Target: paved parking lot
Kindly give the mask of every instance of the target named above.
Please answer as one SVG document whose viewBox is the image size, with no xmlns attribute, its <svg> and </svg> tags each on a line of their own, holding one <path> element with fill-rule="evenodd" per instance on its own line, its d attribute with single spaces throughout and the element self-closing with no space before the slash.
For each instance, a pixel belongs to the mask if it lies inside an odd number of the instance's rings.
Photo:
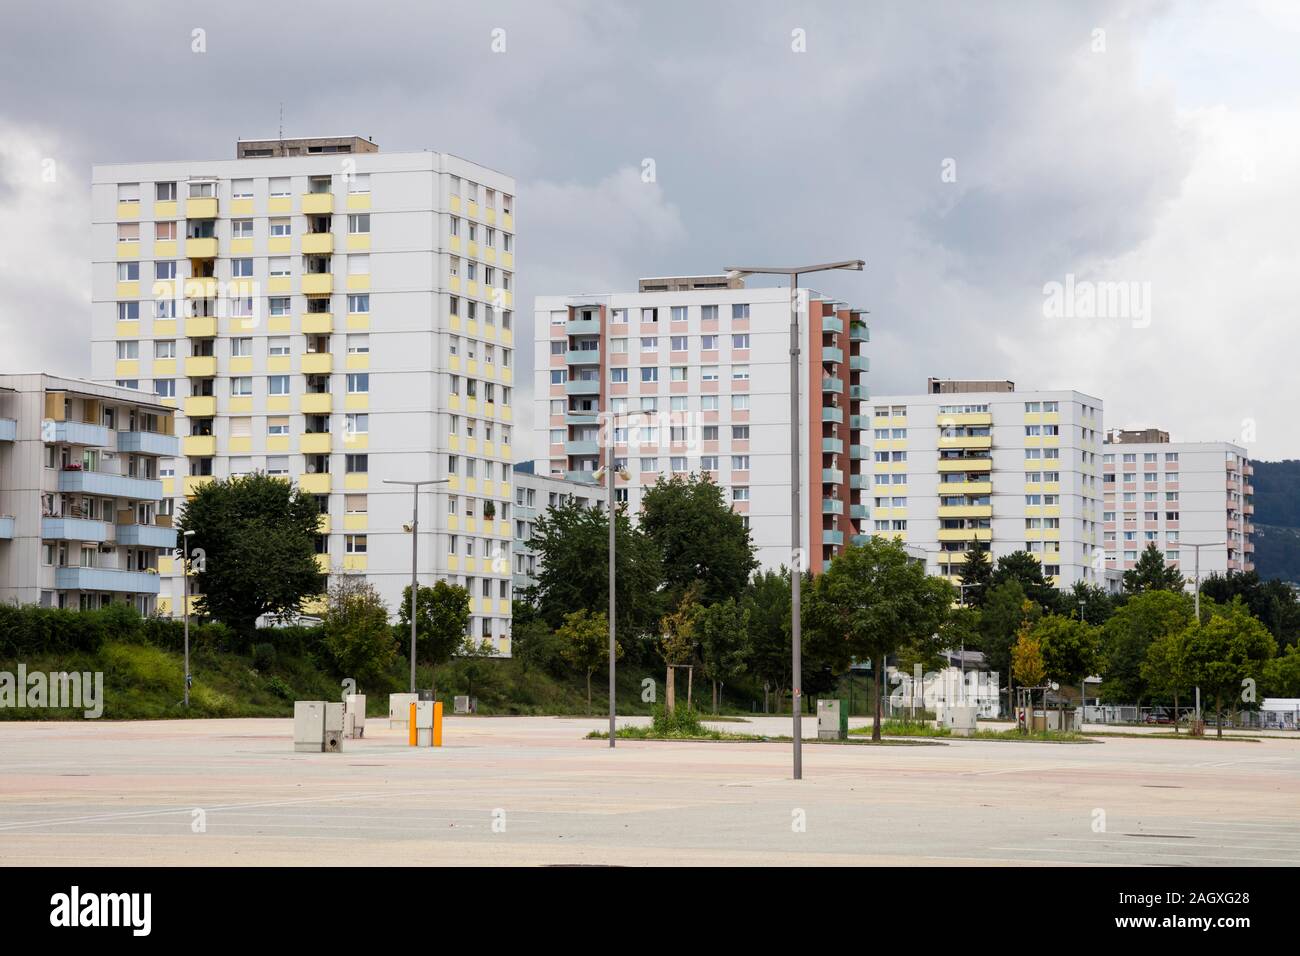
<svg viewBox="0 0 1300 956">
<path fill-rule="evenodd" d="M 291 720 L 47 723 L 0 722 L 0 864 L 138 864 L 207 865 L 383 863 L 473 864 L 1019 864 L 1300 865 L 1300 740 L 1294 736 L 1251 743 L 1122 738 L 1081 745 L 955 740 L 939 745 L 873 747 L 806 743 L 804 781 L 790 780 L 790 743 L 686 743 L 584 740 L 601 719 L 449 717 L 443 749 L 409 749 L 403 733 L 371 720 L 365 740 L 348 742 L 343 755 L 293 753 Z M 788 718 L 718 725 L 736 733 L 788 733 Z"/>
</svg>

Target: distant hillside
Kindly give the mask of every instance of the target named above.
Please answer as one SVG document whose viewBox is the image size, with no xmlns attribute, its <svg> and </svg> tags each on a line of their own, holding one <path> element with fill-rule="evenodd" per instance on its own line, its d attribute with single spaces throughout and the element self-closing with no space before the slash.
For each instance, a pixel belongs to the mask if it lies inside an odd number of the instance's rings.
<svg viewBox="0 0 1300 956">
<path fill-rule="evenodd" d="M 1255 547 L 1255 563 L 1258 574 L 1265 579 L 1276 577 L 1300 583 L 1300 460 L 1285 460 L 1278 462 L 1254 461 Z"/>
</svg>

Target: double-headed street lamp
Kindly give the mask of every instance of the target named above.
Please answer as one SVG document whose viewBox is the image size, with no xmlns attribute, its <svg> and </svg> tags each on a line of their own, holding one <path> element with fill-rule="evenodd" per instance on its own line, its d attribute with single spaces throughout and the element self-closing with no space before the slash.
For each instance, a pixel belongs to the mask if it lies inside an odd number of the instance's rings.
<svg viewBox="0 0 1300 956">
<path fill-rule="evenodd" d="M 184 706 L 188 708 L 190 701 L 191 676 L 190 669 L 189 638 L 189 585 L 190 567 L 189 550 L 190 538 L 195 534 L 194 530 L 183 531 L 182 540 L 183 611 L 184 625 Z"/>
<path fill-rule="evenodd" d="M 615 481 L 617 476 L 625 481 L 630 479 L 626 468 L 615 468 L 614 420 L 611 413 L 608 430 L 608 459 L 605 465 L 595 471 L 594 476 L 597 482 L 606 481 L 608 494 L 607 513 L 609 529 L 608 564 L 608 603 L 609 661 L 608 671 L 609 685 L 609 746 L 614 749 L 616 737 L 615 732 L 616 636 L 615 557 L 616 523 Z"/>
<path fill-rule="evenodd" d="M 791 575 L 793 752 L 793 779 L 802 779 L 801 726 L 801 575 L 803 562 L 800 558 L 800 531 L 801 513 L 800 490 L 800 449 L 799 428 L 800 412 L 799 371 L 800 339 L 798 297 L 798 282 L 800 274 L 836 270 L 863 271 L 865 260 L 856 259 L 795 267 L 727 267 L 728 278 L 741 278 L 755 274 L 788 276 L 790 280 L 790 349 L 791 533 L 792 562 Z"/>
<path fill-rule="evenodd" d="M 383 479 L 383 483 L 410 486 L 413 493 L 413 509 L 410 529 L 412 537 L 412 554 L 410 608 L 410 693 L 416 693 L 416 667 L 417 603 L 418 523 L 418 496 L 420 487 L 447 484 L 449 479 L 402 480 L 398 479 Z"/>
</svg>

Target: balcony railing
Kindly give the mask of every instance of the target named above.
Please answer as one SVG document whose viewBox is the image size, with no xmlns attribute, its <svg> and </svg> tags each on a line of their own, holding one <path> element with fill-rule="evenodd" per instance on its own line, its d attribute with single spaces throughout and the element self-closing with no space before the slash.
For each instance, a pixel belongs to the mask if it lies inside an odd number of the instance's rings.
<svg viewBox="0 0 1300 956">
<path fill-rule="evenodd" d="M 119 432 L 117 438 L 117 448 L 119 452 L 154 455 L 164 457 L 176 457 L 179 453 L 179 441 L 176 436 L 150 432 L 133 431 L 135 432 Z"/>
<path fill-rule="evenodd" d="M 91 591 L 103 591 L 121 593 L 159 594 L 159 576 L 155 573 L 105 568 L 81 567 L 58 567 L 55 576 L 55 587 L 60 590 Z"/>
<path fill-rule="evenodd" d="M 135 478 L 123 475 L 81 470 L 64 470 L 59 473 L 58 490 L 65 493 L 78 493 L 107 496 L 139 500 L 159 500 L 162 496 L 162 482 L 158 480 Z"/>
</svg>

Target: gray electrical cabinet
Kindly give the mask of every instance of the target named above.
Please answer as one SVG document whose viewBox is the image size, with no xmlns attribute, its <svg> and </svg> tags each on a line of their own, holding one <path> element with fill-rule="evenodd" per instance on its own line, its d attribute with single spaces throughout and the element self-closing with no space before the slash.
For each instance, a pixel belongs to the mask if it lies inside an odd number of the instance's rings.
<svg viewBox="0 0 1300 956">
<path fill-rule="evenodd" d="M 837 699 L 818 699 L 817 704 L 818 728 L 818 739 L 827 740 L 846 740 L 848 735 L 848 709 L 845 701 Z"/>
<path fill-rule="evenodd" d="M 296 701 L 294 707 L 294 748 L 296 752 L 310 752 L 319 753 L 323 751 L 325 736 L 326 701 Z"/>
</svg>

